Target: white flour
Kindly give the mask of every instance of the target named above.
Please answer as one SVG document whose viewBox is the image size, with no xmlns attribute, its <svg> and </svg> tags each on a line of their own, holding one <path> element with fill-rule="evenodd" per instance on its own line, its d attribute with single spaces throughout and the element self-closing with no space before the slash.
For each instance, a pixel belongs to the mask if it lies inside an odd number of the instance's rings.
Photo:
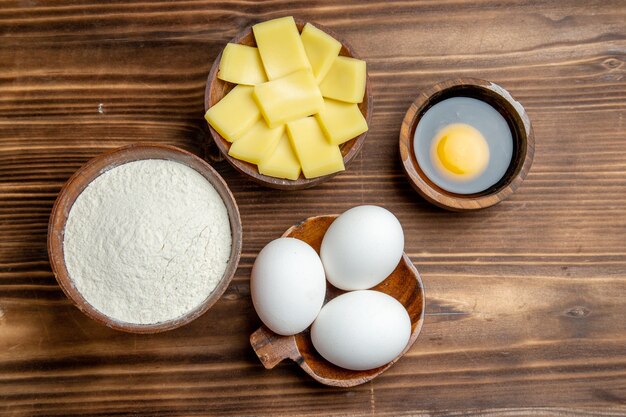
<svg viewBox="0 0 626 417">
<path fill-rule="evenodd" d="M 198 172 L 183 164 L 164 160 L 144 160 L 127 163 L 112 169 L 96 178 L 79 196 L 71 208 L 66 226 L 64 240 L 64 256 L 69 274 L 77 288 L 89 304 L 109 317 L 128 323 L 149 324 L 175 319 L 194 309 L 213 291 L 226 269 L 230 254 L 232 240 L 228 214 L 223 201 L 211 184 Z"/>
</svg>

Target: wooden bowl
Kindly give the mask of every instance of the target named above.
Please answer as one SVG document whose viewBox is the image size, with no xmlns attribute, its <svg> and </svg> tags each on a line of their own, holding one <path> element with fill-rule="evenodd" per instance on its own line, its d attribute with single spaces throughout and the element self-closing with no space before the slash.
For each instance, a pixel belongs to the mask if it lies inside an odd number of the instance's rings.
<svg viewBox="0 0 626 417">
<path fill-rule="evenodd" d="M 53 272 L 60 286 L 69 299 L 85 314 L 100 323 L 117 330 L 135 333 L 157 333 L 180 327 L 192 321 L 207 311 L 221 296 L 229 284 L 237 268 L 241 252 L 242 238 L 242 227 L 237 205 L 227 185 L 216 171 L 208 164 L 197 156 L 172 146 L 156 145 L 130 145 L 102 154 L 91 160 L 77 171 L 62 188 L 52 210 L 48 230 L 48 253 Z M 207 179 L 220 195 L 226 207 L 229 217 L 232 236 L 232 246 L 228 265 L 221 280 L 213 291 L 200 305 L 179 318 L 154 324 L 137 324 L 122 322 L 105 315 L 90 305 L 76 288 L 66 268 L 63 250 L 64 232 L 69 213 L 76 199 L 93 180 L 108 170 L 125 163 L 148 159 L 163 159 L 182 163 L 194 169 Z"/>
<path fill-rule="evenodd" d="M 374 369 L 363 371 L 352 371 L 333 365 L 317 353 L 310 338 L 310 328 L 293 336 L 280 336 L 263 325 L 250 336 L 251 345 L 265 368 L 270 369 L 286 358 L 293 360 L 308 374 L 317 381 L 326 385 L 344 387 L 356 386 L 371 380 L 386 370 L 411 348 L 419 334 L 423 323 L 425 302 L 423 284 L 418 272 L 407 255 L 403 254 L 401 261 L 389 277 L 371 289 L 388 294 L 400 301 L 407 310 L 411 319 L 412 330 L 408 344 L 399 356 L 389 363 Z M 323 237 L 331 223 L 336 219 L 336 214 L 309 218 L 287 230 L 282 236 L 300 239 L 312 246 L 319 253 Z M 327 283 L 325 303 L 346 292 Z"/>
<path fill-rule="evenodd" d="M 522 182 L 530 170 L 534 154 L 534 135 L 530 120 L 523 106 L 510 95 L 508 91 L 498 85 L 488 81 L 470 78 L 459 78 L 439 83 L 421 92 L 409 108 L 402 123 L 399 140 L 400 154 L 405 172 L 416 191 L 428 201 L 442 208 L 454 211 L 466 211 L 484 208 L 497 204 L 512 195 Z M 434 105 L 443 100 L 459 96 L 480 99 L 495 108 L 506 120 L 512 133 L 514 143 L 512 159 L 508 169 L 500 181 L 489 188 L 479 193 L 463 195 L 449 192 L 436 185 L 427 177 L 418 164 L 414 150 L 414 136 L 416 128 L 423 114 Z"/>
<path fill-rule="evenodd" d="M 299 179 L 291 180 L 271 177 L 259 173 L 256 165 L 236 159 L 228 155 L 231 144 L 209 125 L 209 129 L 214 142 L 225 159 L 238 171 L 259 184 L 272 188 L 287 190 L 303 189 L 317 185 L 335 176 L 337 173 L 310 179 L 306 179 L 301 172 Z M 208 77 L 205 93 L 205 112 L 225 96 L 235 85 L 217 78 L 218 70 L 222 55 L 221 51 L 214 62 Z M 367 133 L 367 131 L 340 146 L 346 168 L 355 157 L 363 146 Z M 358 105 L 369 126 L 371 125 L 372 105 L 372 100 L 369 76 L 367 76 L 365 94 L 363 102 Z M 310 22 L 342 43 L 340 55 L 358 58 L 352 47 L 335 33 L 319 24 Z M 250 46 L 256 46 L 251 25 L 232 39 L 229 43 L 237 43 Z M 306 22 L 296 19 L 297 28 L 301 31 Z"/>
</svg>

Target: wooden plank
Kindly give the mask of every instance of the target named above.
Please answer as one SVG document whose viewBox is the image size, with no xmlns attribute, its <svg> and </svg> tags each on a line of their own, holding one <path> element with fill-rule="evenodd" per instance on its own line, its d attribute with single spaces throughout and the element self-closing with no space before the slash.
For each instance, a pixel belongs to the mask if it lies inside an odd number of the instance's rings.
<svg viewBox="0 0 626 417">
<path fill-rule="evenodd" d="M 200 1 L 108 2 L 68 1 L 51 2 L 0 1 L 0 415 L 251 415 L 324 416 L 328 415 L 433 416 L 626 416 L 626 169 L 626 4 L 622 1 L 444 1 L 294 2 Z M 230 186 L 239 204 L 245 230 L 241 265 L 229 289 L 212 310 L 186 327 L 158 335 L 127 335 L 97 325 L 73 307 L 58 288 L 46 259 L 47 220 L 57 192 L 70 175 L 90 158 L 106 150 L 136 142 L 154 142 L 175 145 L 205 157 L 213 157 L 202 115 L 204 85 L 213 59 L 226 42 L 249 23 L 288 14 L 323 24 L 340 34 L 367 60 L 374 94 L 374 114 L 366 145 L 348 171 L 313 189 L 295 192 L 262 189 L 242 177 L 224 162 L 213 164 Z M 357 204 L 381 204 L 396 213 L 405 228 L 406 248 L 426 283 L 427 315 L 422 333 L 410 353 L 373 382 L 351 389 L 334 389 L 315 384 L 293 364 L 282 364 L 270 372 L 263 369 L 246 340 L 259 323 L 250 302 L 248 280 L 256 252 L 294 223 L 313 215 L 337 213 Z M 398 131 L 403 115 L 419 89 L 446 78 L 463 76 L 486 78 L 506 87 L 524 104 L 532 120 L 537 141 L 534 165 L 525 183 L 511 199 L 483 212 L 460 214 L 443 212 L 422 201 L 405 181 L 398 158 Z"/>
</svg>

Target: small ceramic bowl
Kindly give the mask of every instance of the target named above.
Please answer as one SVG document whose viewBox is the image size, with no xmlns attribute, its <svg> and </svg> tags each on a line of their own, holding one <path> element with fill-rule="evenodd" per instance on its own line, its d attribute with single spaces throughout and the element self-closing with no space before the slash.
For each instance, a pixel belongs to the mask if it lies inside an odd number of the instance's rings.
<svg viewBox="0 0 626 417">
<path fill-rule="evenodd" d="M 129 145 L 98 156 L 79 169 L 62 188 L 52 210 L 48 230 L 48 253 L 53 272 L 60 286 L 68 298 L 85 314 L 100 323 L 117 330 L 135 333 L 156 333 L 174 329 L 182 326 L 197 318 L 208 310 L 220 297 L 226 289 L 233 277 L 237 267 L 241 253 L 242 237 L 242 227 L 237 205 L 227 185 L 216 171 L 208 164 L 197 156 L 172 146 L 156 145 Z M 149 159 L 165 159 L 185 164 L 203 175 L 220 195 L 226 207 L 229 217 L 232 236 L 232 246 L 228 265 L 221 280 L 211 294 L 198 306 L 184 315 L 175 319 L 154 324 L 135 324 L 118 321 L 105 315 L 90 305 L 76 288 L 67 270 L 63 251 L 64 231 L 71 208 L 77 198 L 92 181 L 106 171 L 129 162 Z"/>
<path fill-rule="evenodd" d="M 406 347 L 394 360 L 373 370 L 355 371 L 341 368 L 329 362 L 317 353 L 312 343 L 309 329 L 292 336 L 282 336 L 275 333 L 265 326 L 261 327 L 250 336 L 251 345 L 265 368 L 270 369 L 285 359 L 289 358 L 298 364 L 307 374 L 320 383 L 331 386 L 348 387 L 359 385 L 372 380 L 390 367 L 404 355 L 416 341 L 421 330 L 424 319 L 425 300 L 423 283 L 417 270 L 407 255 L 405 253 L 395 270 L 382 282 L 371 289 L 382 292 L 396 298 L 406 308 L 411 321 L 411 334 Z M 337 214 L 310 218 L 288 229 L 282 236 L 300 239 L 307 243 L 319 253 L 323 238 L 328 228 L 337 217 Z M 325 303 L 346 292 L 327 283 Z"/>
<path fill-rule="evenodd" d="M 422 91 L 409 108 L 402 123 L 399 140 L 400 154 L 405 172 L 414 189 L 426 200 L 440 207 L 453 211 L 466 211 L 484 208 L 497 204 L 512 195 L 522 182 L 530 170 L 534 154 L 534 135 L 530 120 L 523 106 L 510 95 L 508 91 L 498 85 L 488 81 L 470 78 L 460 78 L 442 82 Z M 496 109 L 506 120 L 512 133 L 513 141 L 513 155 L 508 169 L 499 182 L 482 192 L 464 195 L 448 192 L 432 182 L 421 169 L 416 159 L 413 145 L 415 130 L 424 113 L 434 105 L 451 97 L 468 97 L 482 100 Z"/>
<path fill-rule="evenodd" d="M 210 132 L 214 142 L 225 159 L 237 170 L 245 176 L 262 185 L 272 188 L 287 190 L 305 189 L 316 185 L 328 180 L 338 173 L 310 179 L 306 179 L 302 174 L 295 180 L 281 179 L 260 174 L 256 165 L 245 162 L 229 156 L 230 143 L 209 125 Z M 225 96 L 236 85 L 216 78 L 222 56 L 221 51 L 214 62 L 208 77 L 205 93 L 205 112 Z M 341 145 L 340 146 L 346 168 L 355 157 L 363 146 L 367 132 L 360 135 Z M 369 126 L 371 126 L 372 102 L 369 75 L 366 80 L 366 88 L 363 102 L 358 105 Z M 321 25 L 310 22 L 343 44 L 339 55 L 358 58 L 352 47 L 335 33 Z M 256 46 L 251 25 L 234 37 L 230 42 L 251 46 Z M 306 22 L 296 19 L 297 28 L 301 31 Z"/>
</svg>

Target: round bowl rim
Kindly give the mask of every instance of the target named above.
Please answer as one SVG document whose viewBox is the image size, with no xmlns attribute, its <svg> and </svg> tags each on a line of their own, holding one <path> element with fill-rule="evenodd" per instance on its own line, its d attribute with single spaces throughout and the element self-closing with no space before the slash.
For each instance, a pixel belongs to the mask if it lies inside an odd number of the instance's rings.
<svg viewBox="0 0 626 417">
<path fill-rule="evenodd" d="M 529 118 L 524 108 L 507 90 L 495 83 L 482 79 L 465 77 L 442 81 L 422 90 L 407 111 L 403 120 L 399 138 L 400 155 L 405 173 L 414 189 L 425 199 L 436 206 L 453 211 L 468 211 L 490 207 L 504 200 L 513 194 L 521 184 L 529 172 L 533 162 L 535 142 L 533 129 Z M 459 88 L 478 91 L 486 93 L 506 110 L 508 116 L 513 119 L 515 128 L 514 137 L 521 136 L 518 140 L 524 146 L 520 149 L 522 158 L 512 160 L 509 170 L 513 169 L 513 174 L 507 180 L 495 185 L 493 191 L 465 195 L 448 192 L 434 185 L 419 168 L 413 149 L 413 133 L 422 115 L 446 93 Z"/>
<path fill-rule="evenodd" d="M 64 293 L 80 311 L 92 319 L 113 329 L 133 333 L 156 333 L 171 330 L 187 324 L 199 317 L 211 308 L 221 297 L 233 278 L 241 256 L 242 230 L 240 215 L 235 199 L 223 178 L 205 161 L 194 154 L 173 146 L 157 144 L 134 144 L 114 149 L 96 156 L 79 168 L 66 182 L 61 189 L 54 204 L 48 225 L 47 246 L 48 254 L 53 274 Z M 228 212 L 232 237 L 231 252 L 226 270 L 214 290 L 197 306 L 183 315 L 174 319 L 152 324 L 141 324 L 119 321 L 104 314 L 88 303 L 75 287 L 66 267 L 63 248 L 64 232 L 69 213 L 75 201 L 85 188 L 96 178 L 108 170 L 130 162 L 150 159 L 163 159 L 181 163 L 199 172 L 216 190 L 224 202 Z"/>
</svg>

